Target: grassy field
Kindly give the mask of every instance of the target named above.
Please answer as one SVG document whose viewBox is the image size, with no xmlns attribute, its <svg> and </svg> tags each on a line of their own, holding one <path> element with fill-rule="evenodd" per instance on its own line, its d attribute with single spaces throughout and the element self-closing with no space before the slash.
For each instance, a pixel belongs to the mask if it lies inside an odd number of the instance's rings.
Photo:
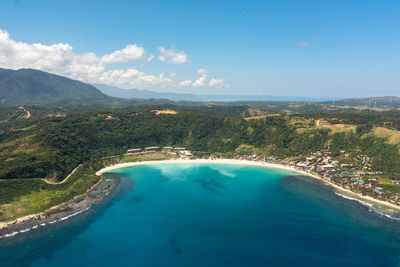
<svg viewBox="0 0 400 267">
<path fill-rule="evenodd" d="M 378 137 L 383 138 L 387 138 L 388 143 L 391 144 L 400 145 L 400 131 L 394 130 L 389 129 L 384 127 L 375 127 L 373 131 L 374 134 Z"/>
<path fill-rule="evenodd" d="M 244 120 L 259 119 L 263 119 L 269 117 L 273 117 L 282 116 L 279 114 L 274 114 L 270 113 L 272 114 L 263 115 L 248 117 L 244 118 Z"/>
<path fill-rule="evenodd" d="M 301 118 L 291 118 L 290 123 L 291 125 L 296 127 L 299 133 L 305 132 L 317 129 L 329 129 L 331 134 L 346 132 L 356 131 L 357 125 L 347 124 L 332 124 L 323 119 L 317 119 L 317 120 Z M 371 133 L 377 137 L 387 139 L 387 143 L 397 145 L 400 147 L 400 131 L 395 130 L 383 127 L 374 127 Z"/>
<path fill-rule="evenodd" d="M 296 127 L 297 128 L 297 132 L 302 133 L 309 131 L 320 129 L 326 129 L 330 130 L 330 134 L 351 132 L 351 131 L 355 132 L 357 126 L 356 125 L 346 124 L 332 124 L 325 120 L 321 119 L 313 120 L 315 119 L 295 118 L 291 118 L 290 123 L 291 125 Z"/>
<path fill-rule="evenodd" d="M 85 193 L 88 189 L 99 181 L 100 177 L 95 175 L 95 169 L 87 164 L 78 168 L 74 174 L 68 179 L 68 181 L 62 184 L 51 185 L 46 183 L 42 180 L 31 178 L 28 185 L 26 179 L 21 179 L 5 180 L 1 181 L 2 185 L 0 191 L 1 195 L 0 204 L 0 222 L 8 221 L 27 215 L 39 213 L 59 204 L 66 202 L 79 195 Z"/>
</svg>

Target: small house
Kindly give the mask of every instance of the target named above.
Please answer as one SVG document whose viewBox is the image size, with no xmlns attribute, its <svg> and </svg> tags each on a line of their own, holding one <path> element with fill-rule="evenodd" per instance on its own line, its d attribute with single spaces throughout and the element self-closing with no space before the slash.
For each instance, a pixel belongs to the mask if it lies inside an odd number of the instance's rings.
<svg viewBox="0 0 400 267">
<path fill-rule="evenodd" d="M 377 194 L 382 194 L 383 192 L 383 188 L 380 187 L 376 187 L 374 190 L 374 192 L 379 193 Z"/>
<path fill-rule="evenodd" d="M 330 171 L 335 169 L 335 166 L 334 166 L 330 164 L 325 164 L 327 165 L 322 165 L 321 168 L 326 171 Z"/>
</svg>

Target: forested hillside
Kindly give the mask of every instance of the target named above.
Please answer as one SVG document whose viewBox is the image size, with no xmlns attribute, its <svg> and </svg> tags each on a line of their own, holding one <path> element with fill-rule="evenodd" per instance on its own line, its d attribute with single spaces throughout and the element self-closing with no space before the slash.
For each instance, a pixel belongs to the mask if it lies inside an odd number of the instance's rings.
<svg viewBox="0 0 400 267">
<path fill-rule="evenodd" d="M 0 69 L 0 104 L 8 106 L 41 104 L 45 105 L 50 103 L 54 103 L 65 100 L 72 101 L 86 100 L 95 101 L 105 101 L 112 98 L 105 95 L 91 85 L 64 77 L 37 70 L 29 69 L 12 70 L 4 69 Z"/>
<path fill-rule="evenodd" d="M 322 149 L 329 149 L 334 153 L 344 150 L 358 149 L 373 158 L 373 163 L 377 169 L 393 172 L 400 172 L 399 142 L 397 143 L 396 131 L 399 127 L 399 112 L 379 113 L 362 115 L 352 114 L 330 114 L 265 116 L 260 118 L 244 120 L 241 116 L 213 114 L 212 110 L 182 109 L 176 106 L 177 114 L 164 114 L 155 112 L 153 107 L 146 109 L 96 110 L 84 111 L 76 113 L 67 112 L 47 113 L 40 109 L 42 114 L 26 118 L 23 110 L 4 109 L 0 113 L 2 120 L 0 124 L 0 179 L 31 178 L 46 178 L 61 179 L 82 162 L 101 157 L 122 154 L 129 148 L 157 145 L 162 146 L 185 146 L 197 154 L 212 153 L 231 155 L 235 153 L 255 153 L 283 158 L 301 155 Z M 242 110 L 231 106 L 231 111 L 235 114 Z"/>
</svg>

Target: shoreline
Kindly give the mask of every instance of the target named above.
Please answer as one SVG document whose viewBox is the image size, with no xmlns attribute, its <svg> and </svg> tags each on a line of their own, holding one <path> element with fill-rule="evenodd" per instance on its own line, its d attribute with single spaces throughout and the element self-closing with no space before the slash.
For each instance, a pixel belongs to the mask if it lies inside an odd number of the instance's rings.
<svg viewBox="0 0 400 267">
<path fill-rule="evenodd" d="M 73 198 L 73 199 L 50 208 L 40 213 L 28 215 L 6 222 L 0 222 L 0 240 L 11 238 L 19 234 L 28 232 L 33 230 L 64 221 L 90 209 L 92 205 L 100 202 L 116 188 L 119 180 L 112 178 L 101 177 L 97 183 L 95 184 L 84 193 Z"/>
<path fill-rule="evenodd" d="M 92 205 L 100 202 L 117 187 L 118 183 L 115 178 L 107 178 L 102 175 L 108 173 L 112 173 L 113 170 L 143 165 L 164 164 L 225 164 L 236 165 L 255 166 L 279 169 L 313 178 L 332 188 L 337 195 L 360 202 L 364 205 L 370 205 L 375 204 L 381 207 L 385 207 L 400 212 L 400 207 L 389 202 L 376 199 L 369 196 L 364 196 L 335 184 L 314 173 L 299 169 L 295 167 L 277 163 L 232 159 L 170 159 L 168 160 L 160 160 L 120 163 L 106 167 L 97 171 L 96 175 L 101 176 L 98 182 L 91 187 L 84 194 L 79 195 L 68 201 L 52 207 L 47 210 L 40 213 L 28 215 L 6 222 L 0 222 L 0 240 L 10 238 L 18 234 L 63 221 L 69 218 L 89 210 Z"/>
<path fill-rule="evenodd" d="M 275 168 L 293 172 L 303 175 L 311 177 L 318 180 L 342 193 L 347 194 L 356 199 L 362 201 L 364 201 L 371 204 L 374 203 L 380 206 L 384 206 L 395 210 L 400 212 L 400 207 L 392 203 L 385 201 L 376 199 L 372 197 L 363 195 L 352 191 L 335 184 L 328 180 L 314 173 L 308 172 L 304 170 L 298 169 L 294 167 L 276 163 L 232 159 L 195 159 L 191 160 L 179 159 L 170 159 L 172 160 L 152 161 L 146 161 L 125 163 L 121 163 L 106 167 L 96 172 L 96 175 L 101 175 L 111 171 L 117 169 L 136 166 L 142 165 L 161 164 L 182 163 L 186 163 L 227 164 L 238 165 L 258 166 L 270 168 Z"/>
</svg>

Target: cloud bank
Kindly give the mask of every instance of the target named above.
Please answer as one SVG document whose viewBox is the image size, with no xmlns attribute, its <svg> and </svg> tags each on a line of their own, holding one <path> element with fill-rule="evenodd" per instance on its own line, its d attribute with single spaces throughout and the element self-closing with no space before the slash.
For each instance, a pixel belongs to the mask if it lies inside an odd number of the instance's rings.
<svg viewBox="0 0 400 267">
<path fill-rule="evenodd" d="M 139 70 L 135 67 L 125 67 L 125 69 L 115 69 L 112 65 L 126 62 L 139 61 L 143 64 L 151 61 L 155 57 L 153 54 L 147 55 L 146 50 L 142 47 L 136 44 L 131 44 L 127 45 L 122 49 L 100 56 L 93 52 L 81 53 L 75 53 L 71 45 L 63 43 L 48 45 L 37 43 L 32 44 L 18 41 L 12 39 L 7 31 L 0 29 L 0 67 L 13 69 L 28 68 L 37 69 L 49 72 L 90 83 L 101 83 L 118 86 L 124 88 L 148 88 L 186 86 L 200 87 L 208 85 L 214 87 L 220 86 L 213 79 L 207 84 L 205 72 L 202 77 L 193 82 L 189 80 L 178 83 L 172 79 L 177 73 L 170 74 L 168 77 L 163 73 L 157 74 L 149 74 Z M 163 47 L 159 47 L 159 60 L 167 63 L 176 64 L 183 64 L 187 62 L 187 55 L 182 51 L 179 52 L 172 48 L 168 50 Z"/>
</svg>

